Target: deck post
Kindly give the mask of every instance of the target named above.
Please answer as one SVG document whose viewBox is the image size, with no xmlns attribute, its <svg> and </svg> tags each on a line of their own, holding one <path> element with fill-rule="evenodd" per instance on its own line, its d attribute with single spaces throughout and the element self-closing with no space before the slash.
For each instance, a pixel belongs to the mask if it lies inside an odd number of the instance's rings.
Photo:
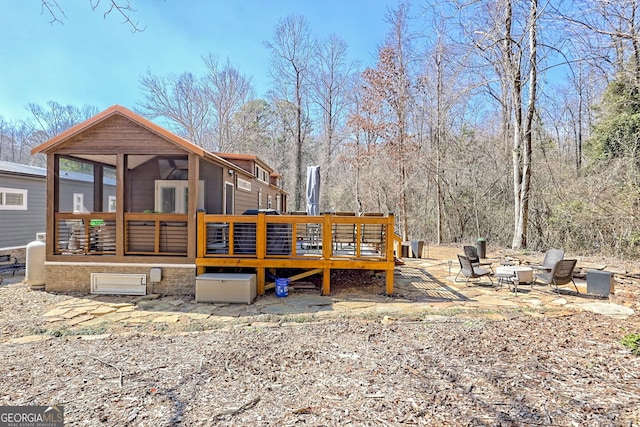
<svg viewBox="0 0 640 427">
<path fill-rule="evenodd" d="M 265 291 L 265 268 L 263 267 L 257 267 L 256 270 L 257 292 L 258 295 L 264 295 Z"/>
<path fill-rule="evenodd" d="M 386 290 L 386 295 L 389 296 L 393 294 L 394 288 L 394 269 L 390 269 L 392 270 L 386 270 L 385 274 Z"/>
<path fill-rule="evenodd" d="M 323 218 L 322 239 L 322 257 L 324 260 L 328 260 L 331 258 L 333 249 L 332 238 L 333 238 L 332 231 L 332 225 L 331 216 L 329 213 L 325 213 Z"/>
<path fill-rule="evenodd" d="M 322 296 L 329 296 L 330 294 L 330 279 L 331 269 L 329 268 L 324 268 L 323 271 L 322 292 Z"/>
<path fill-rule="evenodd" d="M 266 214 L 262 212 L 257 214 L 256 235 L 256 258 L 259 260 L 264 260 L 266 256 L 267 234 L 267 229 Z M 256 267 L 257 277 L 257 295 L 264 295 L 265 291 L 265 267 Z"/>
<path fill-rule="evenodd" d="M 388 214 L 385 237 L 386 260 L 392 263 L 392 267 L 395 266 L 394 246 L 394 237 L 395 233 L 394 226 L 394 216 L 393 212 Z M 394 267 L 386 271 L 385 279 L 386 283 L 386 295 L 392 295 L 394 290 Z"/>
<path fill-rule="evenodd" d="M 333 247 L 332 223 L 331 222 L 332 219 L 330 213 L 325 213 L 324 217 L 322 233 L 322 257 L 325 262 L 329 261 L 332 255 Z M 330 285 L 331 269 L 325 267 L 323 270 L 322 295 L 326 296 L 330 295 Z"/>
<path fill-rule="evenodd" d="M 196 258 L 201 258 L 205 257 L 207 236 L 206 235 L 207 228 L 204 219 L 205 212 L 197 212 L 196 228 L 197 232 L 196 246 L 197 250 Z M 197 265 L 196 270 L 196 276 L 203 274 L 205 271 L 205 267 Z"/>
</svg>

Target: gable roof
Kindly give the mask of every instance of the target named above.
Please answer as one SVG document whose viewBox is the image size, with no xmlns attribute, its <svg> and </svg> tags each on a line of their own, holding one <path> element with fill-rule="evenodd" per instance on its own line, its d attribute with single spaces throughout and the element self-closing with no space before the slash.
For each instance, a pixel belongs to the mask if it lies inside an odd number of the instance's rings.
<svg viewBox="0 0 640 427">
<path fill-rule="evenodd" d="M 83 122 L 76 125 L 32 149 L 31 154 L 46 153 L 51 151 L 58 146 L 91 127 L 95 126 L 116 115 L 122 116 L 136 123 L 142 127 L 170 142 L 174 143 L 189 152 L 194 153 L 202 157 L 207 155 L 214 156 L 213 154 L 177 135 L 124 107 L 119 105 L 114 105 Z"/>
<path fill-rule="evenodd" d="M 125 107 L 116 104 L 88 119 L 55 136 L 31 150 L 31 154 L 46 154 L 57 151 L 56 149 L 80 134 L 116 116 L 120 116 L 125 118 L 169 142 L 174 144 L 189 152 L 213 161 L 237 172 L 253 176 L 252 172 L 246 170 L 233 161 L 246 160 L 258 163 L 266 169 L 270 176 L 282 176 L 257 156 L 245 154 L 223 153 L 210 152 L 199 146 L 173 133 Z"/>
<path fill-rule="evenodd" d="M 274 171 L 272 167 L 271 167 L 265 162 L 261 159 L 255 155 L 244 154 L 234 153 L 228 153 L 216 152 L 215 154 L 220 157 L 224 159 L 232 161 L 235 160 L 239 160 L 252 161 L 259 164 L 270 173 Z"/>
</svg>

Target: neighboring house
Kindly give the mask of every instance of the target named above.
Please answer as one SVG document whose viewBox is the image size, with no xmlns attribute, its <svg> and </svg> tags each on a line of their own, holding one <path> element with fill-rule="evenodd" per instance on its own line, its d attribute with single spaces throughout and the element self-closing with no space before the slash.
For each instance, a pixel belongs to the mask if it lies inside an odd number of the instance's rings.
<svg viewBox="0 0 640 427">
<path fill-rule="evenodd" d="M 11 247 L 22 247 L 36 239 L 36 233 L 45 233 L 46 203 L 46 169 L 39 167 L 0 161 L 0 249 Z M 60 201 L 61 209 L 66 211 L 85 212 L 91 211 L 93 207 L 93 176 L 78 172 L 68 171 L 62 174 L 59 181 L 63 196 Z M 115 181 L 111 179 L 105 179 L 103 196 L 106 207 L 111 202 L 115 207 Z"/>
<path fill-rule="evenodd" d="M 211 153 L 123 107 L 115 105 L 33 149 L 32 154 L 44 153 L 47 157 L 46 258 L 46 290 L 113 292 L 122 284 L 127 293 L 144 293 L 148 291 L 176 294 L 194 293 L 195 284 L 198 229 L 196 212 L 203 211 L 209 214 L 241 214 L 245 211 L 269 206 L 280 211 L 286 211 L 287 193 L 281 189 L 279 175 L 256 157 Z M 93 171 L 90 192 L 79 195 L 64 185 L 64 170 L 68 162 Z M 113 195 L 106 177 L 116 177 Z"/>
<path fill-rule="evenodd" d="M 36 233 L 45 231 L 46 179 L 46 170 L 42 168 L 0 161 L 0 249 L 23 246 L 36 239 Z"/>
</svg>

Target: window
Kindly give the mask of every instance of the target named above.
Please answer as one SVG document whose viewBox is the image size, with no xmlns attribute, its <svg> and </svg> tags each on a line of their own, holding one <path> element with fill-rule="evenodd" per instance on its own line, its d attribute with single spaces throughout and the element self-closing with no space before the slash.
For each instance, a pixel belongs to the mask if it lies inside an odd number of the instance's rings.
<svg viewBox="0 0 640 427">
<path fill-rule="evenodd" d="M 157 180 L 155 183 L 155 211 L 162 213 L 186 213 L 188 205 L 188 181 L 184 180 Z M 198 209 L 204 209 L 204 181 L 199 181 L 198 198 Z"/>
<path fill-rule="evenodd" d="M 272 207 L 272 197 L 273 196 L 269 195 L 267 197 L 267 208 L 271 209 Z"/>
<path fill-rule="evenodd" d="M 27 210 L 27 190 L 17 189 L 4 188 L 0 188 L 0 210 Z"/>
<path fill-rule="evenodd" d="M 257 179 L 264 182 L 269 183 L 269 174 L 266 170 L 261 167 L 256 165 L 255 170 L 255 175 Z"/>
<path fill-rule="evenodd" d="M 74 193 L 73 196 L 73 211 L 74 213 L 78 213 L 85 212 L 83 198 L 84 200 L 84 194 L 82 193 Z"/>
<path fill-rule="evenodd" d="M 108 196 L 108 212 L 116 212 L 116 196 Z"/>
</svg>

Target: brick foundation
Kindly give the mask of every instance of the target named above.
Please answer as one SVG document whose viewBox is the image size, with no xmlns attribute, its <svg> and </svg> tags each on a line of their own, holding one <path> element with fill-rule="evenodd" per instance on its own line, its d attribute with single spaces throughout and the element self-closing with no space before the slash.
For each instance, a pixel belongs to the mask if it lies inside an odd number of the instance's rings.
<svg viewBox="0 0 640 427">
<path fill-rule="evenodd" d="M 162 280 L 157 283 L 151 283 L 149 278 L 150 268 L 156 266 L 131 266 L 114 264 L 110 265 L 103 265 L 51 264 L 46 264 L 46 278 L 45 291 L 66 293 L 75 292 L 89 294 L 91 290 L 91 273 L 147 274 L 147 294 L 155 293 L 163 295 L 195 295 L 195 285 L 196 267 L 178 267 L 162 266 Z"/>
</svg>

